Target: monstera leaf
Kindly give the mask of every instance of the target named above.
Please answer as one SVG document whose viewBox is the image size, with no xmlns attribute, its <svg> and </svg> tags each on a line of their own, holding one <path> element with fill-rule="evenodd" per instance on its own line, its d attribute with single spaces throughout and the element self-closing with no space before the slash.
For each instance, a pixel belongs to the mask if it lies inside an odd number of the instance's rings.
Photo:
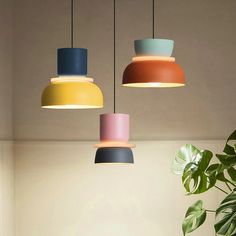
<svg viewBox="0 0 236 236">
<path fill-rule="evenodd" d="M 236 165 L 236 154 L 232 155 L 216 154 L 216 156 L 222 164 L 228 167 L 231 167 Z"/>
<path fill-rule="evenodd" d="M 223 165 L 223 166 L 227 171 L 227 172 L 230 177 L 232 181 L 236 183 L 236 168 L 235 170 L 236 164 L 236 154 L 234 155 L 222 155 L 216 154 L 216 155 L 219 160 Z"/>
<path fill-rule="evenodd" d="M 216 215 L 217 221 L 215 225 L 215 230 L 218 235 L 231 236 L 236 236 L 236 189 L 226 197 L 222 202 L 220 206 L 216 211 Z"/>
<path fill-rule="evenodd" d="M 190 144 L 185 144 L 187 145 L 182 146 L 178 152 L 172 163 L 172 171 L 176 174 L 183 174 L 184 168 L 185 170 L 186 165 L 193 161 L 196 156 L 196 155 L 201 151 L 197 149 L 197 148 Z"/>
<path fill-rule="evenodd" d="M 217 179 L 224 182 L 228 182 L 234 185 L 236 182 L 236 168 L 235 170 L 236 164 L 236 143 L 234 143 L 232 147 L 229 143 L 233 141 L 236 142 L 236 129 L 229 137 L 227 140 L 226 144 L 223 151 L 226 154 L 216 154 L 216 156 L 219 160 L 221 164 L 219 166 L 218 170 L 218 174 L 216 175 Z M 231 179 L 230 181 L 227 176 L 227 179 L 226 177 L 226 173 L 224 172 L 227 172 L 227 174 Z"/>
<path fill-rule="evenodd" d="M 222 202 L 216 212 L 215 235 L 232 236 L 236 236 L 236 163 L 236 129 L 229 137 L 223 150 L 224 154 L 216 154 L 218 162 L 210 165 L 213 154 L 207 150 L 200 151 L 195 147 L 189 144 L 182 146 L 172 164 L 172 171 L 177 174 L 182 174 L 182 182 L 188 194 L 199 194 L 208 190 L 214 186 L 223 192 L 227 194 L 227 196 Z M 202 225 L 205 221 L 207 213 L 207 210 L 203 209 L 202 205 L 202 201 L 199 201 L 189 207 L 182 225 L 182 228 L 184 235 L 192 232 Z M 226 183 L 227 186 L 231 193 L 229 194 L 218 186 L 215 186 L 217 180 Z"/>
<path fill-rule="evenodd" d="M 211 152 L 207 150 L 203 150 L 198 153 L 189 164 L 187 164 L 184 170 L 184 172 L 182 176 L 182 181 L 185 188 L 188 194 L 199 194 L 204 192 L 208 190 L 214 186 L 216 182 L 216 179 L 214 174 L 210 174 L 206 172 L 206 171 L 213 156 L 212 152 Z"/>
<path fill-rule="evenodd" d="M 236 145 L 235 142 L 233 146 L 232 147 L 229 143 L 229 142 L 234 140 L 236 143 L 236 129 L 229 137 L 227 140 L 226 144 L 224 148 L 223 152 L 229 155 L 236 155 Z"/>
<path fill-rule="evenodd" d="M 227 168 L 228 174 L 231 178 L 234 183 L 236 183 L 236 169 L 234 167 L 230 167 L 228 170 Z"/>
<path fill-rule="evenodd" d="M 206 210 L 201 206 L 203 206 L 203 202 L 200 200 L 189 207 L 185 216 L 185 218 L 182 224 L 182 226 L 183 234 L 185 235 L 192 232 L 202 225 L 205 221 L 206 217 Z"/>
<path fill-rule="evenodd" d="M 211 164 L 206 171 L 206 174 L 210 176 L 216 176 L 214 177 L 218 180 L 226 183 L 226 182 L 231 184 L 234 185 L 236 184 L 236 168 L 235 170 L 234 166 L 228 166 L 221 164 Z"/>
</svg>

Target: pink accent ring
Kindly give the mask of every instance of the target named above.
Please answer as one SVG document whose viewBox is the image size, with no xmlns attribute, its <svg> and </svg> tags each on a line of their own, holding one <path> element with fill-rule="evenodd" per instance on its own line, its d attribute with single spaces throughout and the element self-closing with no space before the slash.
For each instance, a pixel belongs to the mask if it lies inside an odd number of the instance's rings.
<svg viewBox="0 0 236 236">
<path fill-rule="evenodd" d="M 100 115 L 100 140 L 103 141 L 116 141 L 127 142 L 129 139 L 129 115 L 127 114 L 116 113 L 112 114 L 104 114 Z"/>
</svg>

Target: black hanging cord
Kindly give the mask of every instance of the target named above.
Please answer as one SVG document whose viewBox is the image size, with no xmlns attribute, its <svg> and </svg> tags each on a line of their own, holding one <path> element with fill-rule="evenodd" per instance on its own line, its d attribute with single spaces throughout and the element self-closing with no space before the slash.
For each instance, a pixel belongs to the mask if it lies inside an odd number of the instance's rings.
<svg viewBox="0 0 236 236">
<path fill-rule="evenodd" d="M 152 0 L 152 37 L 155 38 L 155 2 L 156 1 Z"/>
<path fill-rule="evenodd" d="M 71 0 L 71 48 L 75 47 L 74 46 L 74 0 Z"/>
<path fill-rule="evenodd" d="M 114 26 L 114 36 L 113 34 L 114 39 L 114 43 L 113 48 L 114 46 L 113 50 L 114 48 L 114 113 L 116 113 L 116 0 L 114 0 L 114 22 L 113 20 Z"/>
</svg>

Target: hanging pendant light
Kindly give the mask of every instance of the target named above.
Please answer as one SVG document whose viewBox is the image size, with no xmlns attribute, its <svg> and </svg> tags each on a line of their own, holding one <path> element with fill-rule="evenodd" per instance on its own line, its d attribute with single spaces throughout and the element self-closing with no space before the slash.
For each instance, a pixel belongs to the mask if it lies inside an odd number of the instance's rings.
<svg viewBox="0 0 236 236">
<path fill-rule="evenodd" d="M 129 137 L 129 114 L 114 113 L 112 114 L 104 114 L 100 115 L 100 143 L 94 146 L 98 148 L 96 154 L 95 159 L 95 163 L 132 163 L 134 162 L 133 158 L 133 154 L 131 148 L 135 146 L 128 143 Z"/>
<path fill-rule="evenodd" d="M 135 40 L 134 45 L 136 56 L 132 58 L 132 62 L 127 66 L 123 74 L 123 80 L 122 85 L 128 87 L 138 87 L 142 88 L 153 87 L 180 87 L 185 85 L 185 77 L 184 72 L 180 66 L 175 62 L 175 58 L 172 55 L 174 44 L 174 40 L 164 39 L 159 39 L 155 38 L 155 13 L 154 0 L 153 1 L 153 37 L 149 39 Z"/>
<path fill-rule="evenodd" d="M 94 83 L 92 78 L 87 77 L 87 49 L 83 48 L 73 48 L 74 22 L 73 16 L 74 8 L 74 2 L 75 1 L 71 0 L 71 48 L 62 48 L 58 49 L 57 54 L 57 71 L 58 77 L 52 78 L 49 85 L 45 88 L 42 94 L 41 101 L 41 108 L 60 109 L 80 109 L 99 108 L 103 108 L 103 95 L 99 87 Z"/>
<path fill-rule="evenodd" d="M 114 113 L 104 114 L 100 115 L 100 143 L 95 145 L 97 149 L 95 157 L 95 163 L 134 163 L 133 154 L 131 148 L 135 147 L 135 145 L 128 143 L 129 139 L 129 114 L 116 113 L 116 53 L 116 27 L 115 29 L 116 23 L 116 12 L 115 7 L 116 9 L 116 4 L 115 0 L 114 1 Z"/>
</svg>

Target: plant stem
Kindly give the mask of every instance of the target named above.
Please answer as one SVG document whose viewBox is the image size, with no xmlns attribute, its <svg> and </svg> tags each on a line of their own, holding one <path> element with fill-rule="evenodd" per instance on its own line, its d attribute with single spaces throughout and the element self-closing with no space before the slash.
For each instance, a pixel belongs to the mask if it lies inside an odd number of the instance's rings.
<svg viewBox="0 0 236 236">
<path fill-rule="evenodd" d="M 206 209 L 207 212 L 210 212 L 215 213 L 217 211 L 212 210 L 208 210 Z"/>
<path fill-rule="evenodd" d="M 226 192 L 226 191 L 215 185 L 214 186 L 214 187 L 226 194 L 228 195 L 229 193 Z M 211 183 L 209 181 L 206 182 Z"/>
<path fill-rule="evenodd" d="M 228 184 L 229 183 L 234 187 L 236 187 L 236 186 L 233 182 L 228 179 L 227 180 L 226 177 L 224 182 Z M 228 187 L 229 187 L 229 186 L 228 185 Z M 232 191 L 232 190 L 231 189 L 231 191 Z"/>
<path fill-rule="evenodd" d="M 214 187 L 226 194 L 228 195 L 229 193 L 226 192 L 226 191 L 215 185 L 214 186 Z"/>
<path fill-rule="evenodd" d="M 225 182 L 226 186 L 228 187 L 231 192 L 233 190 L 231 188 L 227 182 Z"/>
</svg>

